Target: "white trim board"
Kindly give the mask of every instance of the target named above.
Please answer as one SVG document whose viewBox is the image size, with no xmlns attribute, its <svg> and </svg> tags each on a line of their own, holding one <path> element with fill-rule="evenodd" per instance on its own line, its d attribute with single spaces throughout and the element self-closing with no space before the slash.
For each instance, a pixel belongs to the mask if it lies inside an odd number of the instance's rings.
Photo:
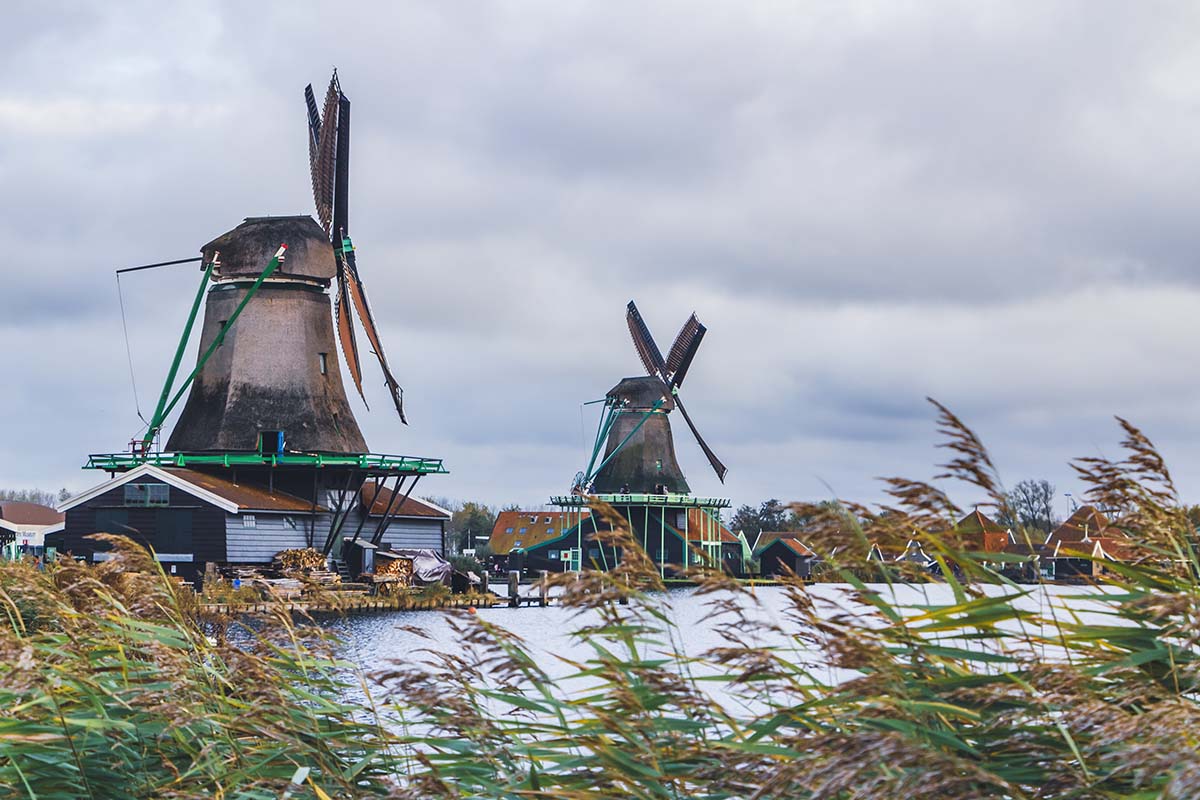
<svg viewBox="0 0 1200 800">
<path fill-rule="evenodd" d="M 231 514 L 239 513 L 240 507 L 235 503 L 212 492 L 195 485 L 154 465 L 144 464 L 72 497 L 57 507 L 58 512 L 65 512 L 115 488 L 120 487 L 141 477 L 152 477 L 226 511 Z"/>
</svg>

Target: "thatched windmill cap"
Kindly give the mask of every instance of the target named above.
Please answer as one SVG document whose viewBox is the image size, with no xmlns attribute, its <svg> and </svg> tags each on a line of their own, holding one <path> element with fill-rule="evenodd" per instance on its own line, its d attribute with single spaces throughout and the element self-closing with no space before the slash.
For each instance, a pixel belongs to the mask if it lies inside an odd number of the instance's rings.
<svg viewBox="0 0 1200 800">
<path fill-rule="evenodd" d="M 220 266 L 215 278 L 258 277 L 281 244 L 288 244 L 287 256 L 276 274 L 280 277 L 295 276 L 321 280 L 327 283 L 335 277 L 337 268 L 332 247 L 323 230 L 310 215 L 286 216 L 248 217 L 241 224 L 204 245 L 202 251 L 205 263 L 210 261 L 214 252 L 220 251 Z"/>
</svg>

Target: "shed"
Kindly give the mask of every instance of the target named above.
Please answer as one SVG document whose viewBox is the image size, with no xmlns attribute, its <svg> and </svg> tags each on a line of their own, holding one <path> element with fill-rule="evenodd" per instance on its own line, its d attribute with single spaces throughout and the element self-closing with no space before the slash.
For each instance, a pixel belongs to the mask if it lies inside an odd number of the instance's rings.
<svg viewBox="0 0 1200 800">
<path fill-rule="evenodd" d="M 760 562 L 760 574 L 765 577 L 786 575 L 790 573 L 807 580 L 811 575 L 813 562 L 816 558 L 815 552 L 795 536 L 794 532 L 761 532 L 755 542 L 754 555 Z"/>
</svg>

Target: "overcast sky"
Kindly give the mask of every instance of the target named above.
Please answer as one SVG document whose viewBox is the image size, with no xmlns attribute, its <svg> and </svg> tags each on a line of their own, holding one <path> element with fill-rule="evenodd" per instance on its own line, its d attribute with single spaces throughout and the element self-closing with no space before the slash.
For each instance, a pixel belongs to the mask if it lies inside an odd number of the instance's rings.
<svg viewBox="0 0 1200 800">
<path fill-rule="evenodd" d="M 87 453 L 121 450 L 139 428 L 113 269 L 186 256 L 248 215 L 312 213 L 302 87 L 311 80 L 320 94 L 335 64 L 354 109 L 350 212 L 360 266 L 394 369 L 406 391 L 409 427 L 394 417 L 375 366 L 366 364 L 371 412 L 351 399 L 372 451 L 445 457 L 452 474 L 422 485 L 429 494 L 538 505 L 566 488 L 589 454 L 597 406 L 580 407 L 641 368 L 624 324 L 624 303 L 634 298 L 664 349 L 693 309 L 710 329 L 682 393 L 702 433 L 731 470 L 722 488 L 680 420 L 674 420 L 678 455 L 694 491 L 755 503 L 764 499 L 879 498 L 878 475 L 933 476 L 938 459 L 929 394 L 956 410 L 988 443 L 1007 482 L 1046 476 L 1063 492 L 1079 491 L 1065 463 L 1074 456 L 1117 453 L 1113 413 L 1131 418 L 1159 444 L 1189 500 L 1200 501 L 1200 377 L 1191 357 L 1200 336 L 1200 14 L 1194 4 L 1014 3 L 379 2 L 373 3 L 8 2 L 0 35 L 0 229 L 7 243 L 0 307 L 0 486 L 84 489 L 102 477 L 79 469 Z M 185 267 L 133 274 L 123 281 L 137 397 L 149 417 L 198 279 Z M 960 505 L 978 499 L 950 486 Z"/>
</svg>

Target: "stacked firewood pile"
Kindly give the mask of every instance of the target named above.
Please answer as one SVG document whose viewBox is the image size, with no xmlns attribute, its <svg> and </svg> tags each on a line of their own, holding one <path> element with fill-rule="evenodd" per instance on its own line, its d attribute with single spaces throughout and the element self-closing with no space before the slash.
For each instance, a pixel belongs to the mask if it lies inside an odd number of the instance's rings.
<svg viewBox="0 0 1200 800">
<path fill-rule="evenodd" d="M 393 578 L 406 585 L 411 584 L 413 572 L 413 561 L 408 558 L 393 558 L 389 559 L 381 559 L 375 573 L 377 578 Z"/>
<path fill-rule="evenodd" d="M 324 570 L 326 566 L 325 556 L 318 550 L 311 548 L 301 548 L 297 549 L 289 549 L 281 551 L 274 556 L 275 560 L 282 571 L 309 570 Z"/>
</svg>

